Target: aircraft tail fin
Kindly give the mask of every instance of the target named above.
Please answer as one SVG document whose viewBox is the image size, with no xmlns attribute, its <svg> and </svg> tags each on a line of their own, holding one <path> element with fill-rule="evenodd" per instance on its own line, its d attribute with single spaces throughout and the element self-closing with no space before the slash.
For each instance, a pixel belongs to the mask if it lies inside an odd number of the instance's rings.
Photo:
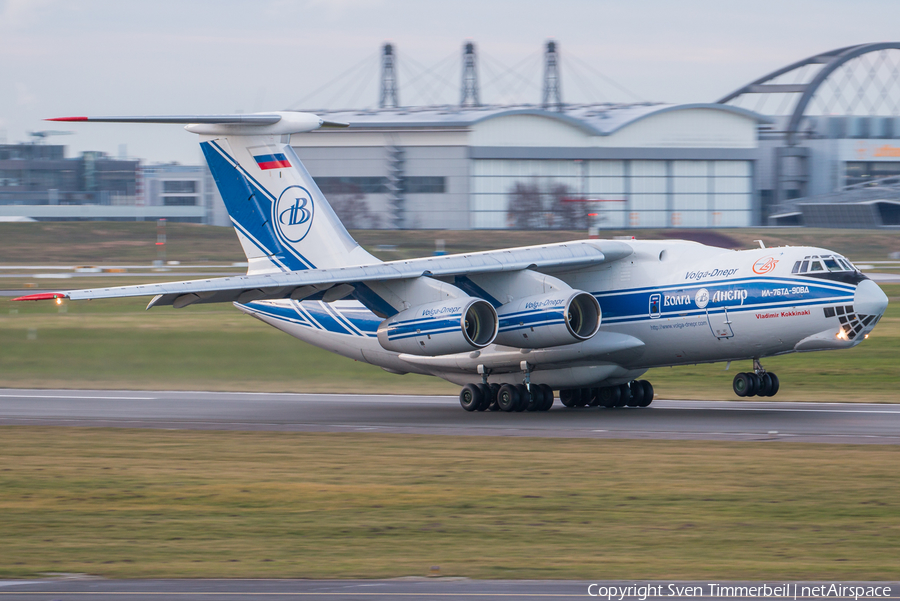
<svg viewBox="0 0 900 601">
<path fill-rule="evenodd" d="M 134 123 L 184 123 L 188 131 L 199 134 L 201 147 L 248 260 L 248 273 L 258 273 L 352 266 L 379 262 L 352 238 L 290 145 L 290 134 L 312 131 L 320 127 L 346 127 L 346 124 L 329 122 L 309 113 L 279 112 L 242 115 L 191 115 L 168 117 L 71 117 L 52 120 L 72 121 Z"/>
</svg>

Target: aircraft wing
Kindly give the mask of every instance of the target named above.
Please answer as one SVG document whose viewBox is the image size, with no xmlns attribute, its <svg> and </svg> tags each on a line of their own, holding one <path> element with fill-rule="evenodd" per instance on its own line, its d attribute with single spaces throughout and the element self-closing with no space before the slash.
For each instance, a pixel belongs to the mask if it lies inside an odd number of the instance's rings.
<svg viewBox="0 0 900 601">
<path fill-rule="evenodd" d="M 325 290 L 325 300 L 336 300 L 348 294 L 353 288 L 336 289 L 340 284 L 349 285 L 375 281 L 401 280 L 422 277 L 441 277 L 534 269 L 545 271 L 556 271 L 580 268 L 614 261 L 632 255 L 631 245 L 616 241 L 577 241 L 565 243 L 395 261 L 357 266 L 260 274 L 165 283 L 89 289 L 27 295 L 13 300 L 43 300 L 57 298 L 80 300 L 142 296 L 155 296 L 147 307 L 170 305 L 179 308 L 195 303 L 236 302 L 246 303 L 254 300 L 292 298 L 299 301 Z M 335 298 L 329 299 L 327 290 L 335 287 Z"/>
</svg>

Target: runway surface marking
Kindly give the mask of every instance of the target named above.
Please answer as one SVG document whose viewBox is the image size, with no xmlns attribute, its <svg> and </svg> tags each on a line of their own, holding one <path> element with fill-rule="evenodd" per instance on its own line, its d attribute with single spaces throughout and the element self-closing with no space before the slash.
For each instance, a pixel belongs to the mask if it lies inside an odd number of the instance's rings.
<svg viewBox="0 0 900 601">
<path fill-rule="evenodd" d="M 464 412 L 452 396 L 352 395 L 300 393 L 256 393 L 192 391 L 156 391 L 29 389 L 3 389 L 0 393 L 0 424 L 13 425 L 143 428 L 173 430 L 229 430 L 319 432 L 363 432 L 401 434 L 544 437 L 562 438 L 769 441 L 884 444 L 900 444 L 900 404 L 777 402 L 759 400 L 725 401 L 656 400 L 650 408 L 590 408 L 566 409 L 557 403 L 550 412 Z"/>
</svg>

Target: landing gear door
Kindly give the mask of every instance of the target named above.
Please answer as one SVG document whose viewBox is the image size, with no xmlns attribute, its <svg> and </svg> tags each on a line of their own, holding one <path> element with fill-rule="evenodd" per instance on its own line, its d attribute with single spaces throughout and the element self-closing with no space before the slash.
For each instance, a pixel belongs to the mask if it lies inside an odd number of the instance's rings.
<svg viewBox="0 0 900 601">
<path fill-rule="evenodd" d="M 707 310 L 707 318 L 712 334 L 718 339 L 728 339 L 733 337 L 734 335 L 731 325 L 732 324 L 727 309 L 724 309 L 723 313 L 711 313 Z"/>
</svg>

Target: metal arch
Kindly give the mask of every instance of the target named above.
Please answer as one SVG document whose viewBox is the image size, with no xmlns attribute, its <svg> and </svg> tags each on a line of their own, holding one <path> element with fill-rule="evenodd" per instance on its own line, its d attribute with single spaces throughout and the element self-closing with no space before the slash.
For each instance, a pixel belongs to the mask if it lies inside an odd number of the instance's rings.
<svg viewBox="0 0 900 601">
<path fill-rule="evenodd" d="M 900 42 L 886 42 L 880 43 L 867 44 L 849 48 L 839 54 L 830 62 L 823 67 L 807 85 L 796 105 L 792 114 L 786 130 L 789 144 L 793 143 L 793 137 L 798 131 L 801 120 L 806 109 L 814 94 L 829 75 L 845 63 L 861 55 L 877 51 L 889 49 L 900 49 Z"/>
<path fill-rule="evenodd" d="M 793 144 L 806 108 L 821 85 L 835 70 L 856 57 L 872 52 L 889 49 L 900 49 L 900 42 L 884 42 L 850 46 L 815 55 L 782 68 L 754 81 L 717 101 L 720 104 L 724 104 L 740 96 L 750 93 L 801 93 L 801 96 L 795 105 L 786 129 L 788 143 Z M 765 84 L 779 76 L 811 64 L 825 64 L 808 83 L 802 84 Z"/>
<path fill-rule="evenodd" d="M 729 94 L 715 103 L 724 104 L 738 97 L 750 93 L 765 93 L 786 92 L 790 90 L 780 89 L 786 86 L 771 85 L 766 87 L 765 82 L 773 80 L 782 75 L 811 64 L 827 64 L 833 61 L 835 57 L 849 50 L 862 47 L 866 45 L 856 45 L 842 48 L 819 54 L 791 64 L 764 76 Z M 791 84 L 790 88 L 804 88 L 809 84 Z"/>
</svg>

